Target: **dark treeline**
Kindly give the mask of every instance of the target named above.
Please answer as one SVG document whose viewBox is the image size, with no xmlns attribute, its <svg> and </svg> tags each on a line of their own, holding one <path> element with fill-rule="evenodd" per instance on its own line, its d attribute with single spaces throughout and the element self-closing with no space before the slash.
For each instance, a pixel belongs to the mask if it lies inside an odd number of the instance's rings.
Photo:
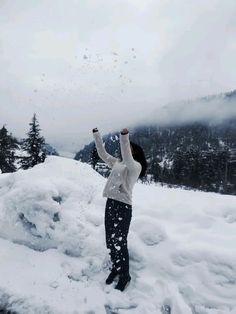
<svg viewBox="0 0 236 314">
<path fill-rule="evenodd" d="M 236 119 L 229 119 L 223 123 L 215 125 L 198 122 L 180 126 L 159 127 L 157 126 L 145 126 L 136 128 L 132 130 L 130 136 L 131 140 L 142 146 L 145 152 L 148 162 L 148 174 L 145 180 L 171 185 L 185 186 L 191 188 L 222 193 L 236 194 Z M 76 154 L 75 159 L 91 163 L 94 168 L 99 159 L 94 148 L 94 143 L 90 143 L 81 151 Z M 104 137 L 107 151 L 120 157 L 119 148 L 119 143 L 117 134 L 110 134 Z M 108 172 L 107 168 L 102 163 L 98 163 L 97 170 L 106 176 Z"/>
<path fill-rule="evenodd" d="M 18 146 L 18 140 L 11 135 L 13 134 L 9 134 L 7 129 L 4 125 L 0 130 L 0 169 L 2 173 L 9 172 L 13 172 L 16 170 L 15 161 L 15 150 Z"/>
<path fill-rule="evenodd" d="M 28 133 L 26 138 L 20 141 L 15 138 L 11 133 L 9 133 L 5 125 L 0 129 L 0 169 L 2 173 L 13 172 L 20 168 L 23 169 L 27 169 L 34 166 L 39 163 L 44 162 L 46 155 L 51 154 L 58 154 L 55 152 L 50 152 L 50 146 L 47 144 L 45 144 L 45 140 L 43 136 L 39 135 L 41 130 L 35 114 L 34 113 L 32 120 L 29 124 L 30 125 Z"/>
<path fill-rule="evenodd" d="M 149 161 L 149 172 L 155 182 L 161 182 L 169 184 L 182 185 L 207 191 L 236 194 L 236 174 L 235 170 L 236 164 L 236 120 L 233 119 L 217 125 L 208 125 L 200 123 L 195 123 L 187 125 L 174 127 L 145 127 L 136 129 L 132 138 L 144 147 Z"/>
</svg>

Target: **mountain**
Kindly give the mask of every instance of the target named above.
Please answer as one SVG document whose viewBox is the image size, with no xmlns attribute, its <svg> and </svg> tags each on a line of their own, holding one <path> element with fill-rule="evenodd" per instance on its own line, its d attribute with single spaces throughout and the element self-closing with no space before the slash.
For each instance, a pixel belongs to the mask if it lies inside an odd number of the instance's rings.
<svg viewBox="0 0 236 314">
<path fill-rule="evenodd" d="M 175 123 L 169 121 L 167 124 L 150 122 L 147 124 L 144 122 L 130 130 L 130 139 L 143 147 L 149 165 L 146 180 L 157 182 L 174 186 L 184 186 L 187 188 L 191 188 L 230 194 L 236 194 L 236 115 L 233 114 L 236 107 L 236 90 L 229 93 L 205 97 L 191 102 L 186 102 L 188 108 L 195 107 L 201 103 L 201 108 L 208 104 L 208 111 L 218 108 L 218 112 L 222 111 L 219 106 L 220 100 L 222 105 L 228 106 L 228 115 L 231 111 L 232 116 L 220 115 L 217 120 L 214 112 L 212 120 L 209 115 L 202 120 L 198 120 L 196 115 L 196 121 L 193 121 L 193 117 L 184 122 L 177 118 Z M 118 134 L 109 134 L 104 137 L 105 146 L 108 152 L 117 156 L 120 156 Z M 94 143 L 91 143 L 76 154 L 75 159 L 92 164 L 96 158 L 94 151 Z M 109 170 L 100 162 L 96 169 L 106 176 L 109 174 Z M 179 116 L 184 110 L 184 102 L 177 103 L 175 110 L 179 109 Z"/>
<path fill-rule="evenodd" d="M 128 241 L 130 260 L 131 283 L 123 293 L 114 289 L 115 283 L 107 287 L 104 282 L 109 270 L 109 253 L 105 246 L 104 217 L 105 199 L 101 196 L 106 180 L 88 165 L 71 159 L 49 156 L 44 163 L 39 164 L 30 169 L 0 175 L 0 312 L 22 314 L 63 314 L 114 313 L 159 314 L 174 313 L 179 314 L 202 313 L 218 313 L 231 314 L 236 312 L 235 296 L 236 260 L 236 250 L 234 245 L 236 216 L 235 214 L 236 200 L 234 196 L 211 193 L 189 191 L 178 188 L 170 189 L 159 184 L 136 184 L 133 193 L 133 213 Z"/>
</svg>

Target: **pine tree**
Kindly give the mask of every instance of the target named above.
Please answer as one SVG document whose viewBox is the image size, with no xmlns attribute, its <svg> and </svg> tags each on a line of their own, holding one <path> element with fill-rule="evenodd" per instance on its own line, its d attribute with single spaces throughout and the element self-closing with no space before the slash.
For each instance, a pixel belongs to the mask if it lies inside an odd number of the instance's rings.
<svg viewBox="0 0 236 314">
<path fill-rule="evenodd" d="M 27 169 L 34 166 L 39 163 L 44 162 L 46 155 L 43 148 L 45 143 L 45 140 L 43 136 L 40 136 L 40 132 L 41 130 L 38 122 L 36 116 L 35 112 L 34 114 L 31 123 L 29 123 L 30 127 L 30 129 L 28 133 L 27 132 L 28 137 L 24 140 L 23 144 L 23 148 L 28 154 L 28 156 L 22 158 L 21 165 L 23 169 Z"/>
<path fill-rule="evenodd" d="M 9 133 L 4 125 L 0 131 L 0 168 L 2 173 L 8 172 L 12 172 L 16 171 L 16 167 L 14 163 L 15 162 L 15 158 L 14 151 L 16 147 L 17 149 L 17 141 L 11 134 L 7 134 Z"/>
</svg>

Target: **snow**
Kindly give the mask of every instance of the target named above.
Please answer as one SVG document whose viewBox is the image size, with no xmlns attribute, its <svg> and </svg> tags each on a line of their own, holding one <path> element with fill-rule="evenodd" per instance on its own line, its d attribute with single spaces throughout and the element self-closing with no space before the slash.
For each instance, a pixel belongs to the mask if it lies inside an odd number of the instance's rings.
<svg viewBox="0 0 236 314">
<path fill-rule="evenodd" d="M 0 175 L 0 309 L 5 307 L 17 313 L 49 313 L 98 314 L 102 313 L 137 314 L 168 313 L 169 306 L 174 314 L 236 314 L 236 250 L 235 246 L 236 236 L 236 197 L 232 196 L 167 188 L 152 184 L 148 185 L 138 183 L 134 190 L 132 219 L 128 241 L 130 257 L 131 282 L 125 291 L 121 292 L 114 289 L 115 283 L 107 287 L 104 282 L 108 274 L 109 256 L 105 246 L 104 219 L 105 199 L 101 196 L 106 180 L 88 165 L 74 160 L 53 156 L 47 158 L 45 163 L 28 170 L 20 170 L 16 173 Z"/>
</svg>

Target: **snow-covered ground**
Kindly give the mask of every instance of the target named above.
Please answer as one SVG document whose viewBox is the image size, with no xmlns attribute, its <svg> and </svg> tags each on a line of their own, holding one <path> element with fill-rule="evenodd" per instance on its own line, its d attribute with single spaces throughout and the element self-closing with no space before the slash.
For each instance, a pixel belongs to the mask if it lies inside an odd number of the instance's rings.
<svg viewBox="0 0 236 314">
<path fill-rule="evenodd" d="M 6 308 L 14 312 L 27 314 L 44 313 L 102 314 L 106 313 L 137 314 L 168 313 L 168 308 L 172 309 L 172 314 L 232 314 L 236 312 L 236 196 L 231 196 L 166 188 L 155 185 L 145 185 L 138 183 L 134 190 L 133 216 L 129 236 L 130 265 L 132 280 L 125 292 L 114 290 L 114 285 L 106 286 L 104 281 L 108 273 L 109 256 L 105 246 L 104 221 L 104 212 L 105 200 L 101 195 L 106 180 L 87 165 L 76 161 L 60 157 L 48 157 L 44 163 L 26 171 L 20 170 L 14 174 L 0 174 L 0 308 Z"/>
</svg>

